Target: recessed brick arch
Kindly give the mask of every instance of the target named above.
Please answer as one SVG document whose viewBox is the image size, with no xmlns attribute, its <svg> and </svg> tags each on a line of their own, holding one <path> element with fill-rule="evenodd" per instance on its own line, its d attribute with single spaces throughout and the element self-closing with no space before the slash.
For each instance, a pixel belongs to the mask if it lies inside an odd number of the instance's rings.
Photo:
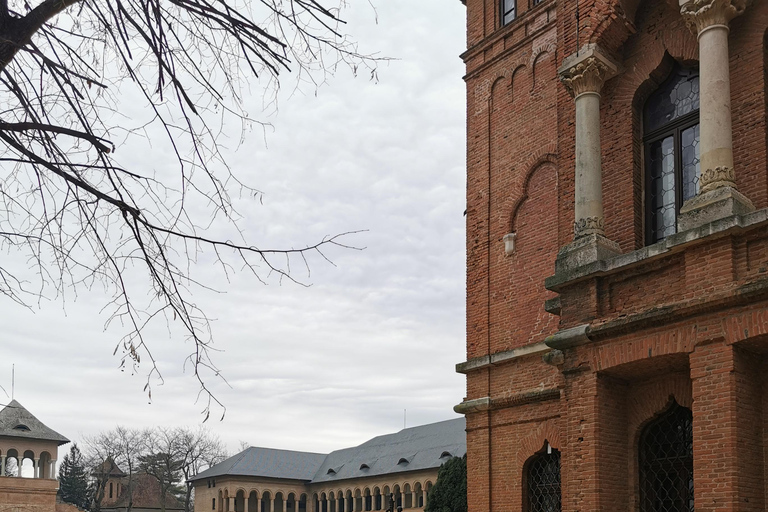
<svg viewBox="0 0 768 512">
<path fill-rule="evenodd" d="M 520 63 L 514 67 L 511 73 L 511 79 L 509 87 L 510 89 L 510 95 L 511 101 L 514 101 L 524 93 L 525 97 L 527 97 L 533 85 L 532 77 L 530 71 L 530 67 L 524 63 Z M 531 86 L 527 88 L 523 87 L 527 79 Z"/>
<path fill-rule="evenodd" d="M 542 450 L 547 442 L 555 449 L 560 449 L 561 444 L 559 427 L 551 420 L 547 420 L 537 425 L 536 428 L 520 441 L 516 457 L 517 461 L 518 467 L 522 467 L 529 458 Z"/>
<path fill-rule="evenodd" d="M 531 92 L 537 87 L 537 82 L 540 81 L 540 74 L 541 76 L 540 68 L 543 62 L 548 61 L 553 68 L 555 67 L 554 51 L 551 52 L 545 49 L 541 49 L 532 55 L 531 64 L 532 75 L 531 86 Z M 546 72 L 543 76 L 547 76 Z"/>
<path fill-rule="evenodd" d="M 557 149 L 555 144 L 550 144 L 536 150 L 520 168 L 527 171 L 522 174 L 523 178 L 519 183 L 515 190 L 508 195 L 509 199 L 503 210 L 509 212 L 510 232 L 514 232 L 516 223 L 517 215 L 522 205 L 528 198 L 528 188 L 531 178 L 538 169 L 543 165 L 547 163 L 557 165 Z"/>
<path fill-rule="evenodd" d="M 629 416 L 628 421 L 628 430 L 632 441 L 631 446 L 636 447 L 640 433 L 645 426 L 661 414 L 668 410 L 674 400 L 680 405 L 691 409 L 693 404 L 691 384 L 689 377 L 684 372 L 666 376 L 650 382 L 639 385 L 640 390 L 632 393 L 628 405 Z"/>
</svg>

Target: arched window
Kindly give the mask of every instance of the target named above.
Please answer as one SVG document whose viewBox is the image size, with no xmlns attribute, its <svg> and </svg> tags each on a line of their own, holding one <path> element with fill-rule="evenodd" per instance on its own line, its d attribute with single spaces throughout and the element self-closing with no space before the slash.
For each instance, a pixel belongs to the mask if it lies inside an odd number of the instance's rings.
<svg viewBox="0 0 768 512">
<path fill-rule="evenodd" d="M 669 77 L 647 101 L 644 110 L 644 131 L 646 180 L 645 184 L 646 230 L 646 243 L 652 244 L 676 232 L 677 218 L 682 203 L 698 194 L 700 173 L 699 166 L 699 70 L 675 65 Z"/>
<path fill-rule="evenodd" d="M 674 402 L 670 409 L 647 426 L 641 434 L 638 449 L 640 485 L 640 512 L 694 512 L 692 428 L 692 412 Z"/>
<path fill-rule="evenodd" d="M 533 456 L 528 462 L 526 471 L 527 503 L 526 512 L 561 512 L 561 504 L 560 452 L 547 444 L 546 450 Z"/>
</svg>

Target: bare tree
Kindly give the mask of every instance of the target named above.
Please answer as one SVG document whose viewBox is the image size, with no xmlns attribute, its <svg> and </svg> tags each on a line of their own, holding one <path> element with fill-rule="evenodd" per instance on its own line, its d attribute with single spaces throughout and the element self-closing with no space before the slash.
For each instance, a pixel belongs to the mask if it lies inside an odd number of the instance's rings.
<svg viewBox="0 0 768 512">
<path fill-rule="evenodd" d="M 188 480 L 193 476 L 227 458 L 226 450 L 222 441 L 208 430 L 201 426 L 196 429 L 180 428 L 175 430 L 175 435 L 180 447 L 179 458 L 182 462 L 181 469 L 186 487 L 185 498 L 185 512 L 193 512 L 193 484 Z"/>
<path fill-rule="evenodd" d="M 260 281 L 272 275 L 292 280 L 291 261 L 307 264 L 306 255 L 343 244 L 338 234 L 297 248 L 267 249 L 241 239 L 215 238 L 205 228 L 222 220 L 236 223 L 239 217 L 230 200 L 235 192 L 258 197 L 260 192 L 243 184 L 221 158 L 217 136 L 235 121 L 245 129 L 257 122 L 243 110 L 242 101 L 252 76 L 274 92 L 279 74 L 292 69 L 300 82 L 317 85 L 341 63 L 356 71 L 363 65 L 374 76 L 377 59 L 362 55 L 341 30 L 343 0 L 95 0 L 0 0 L 0 162 L 0 248 L 20 254 L 25 268 L 14 267 L 8 259 L 0 263 L 0 294 L 27 307 L 43 296 L 60 297 L 102 285 L 112 297 L 106 307 L 110 318 L 125 326 L 126 336 L 116 345 L 124 364 L 137 366 L 144 355 L 150 362 L 146 391 L 151 395 L 150 383 L 160 375 L 143 331 L 151 321 L 178 322 L 195 345 L 189 358 L 206 404 L 206 418 L 217 399 L 210 394 L 203 376 L 220 374 L 208 355 L 211 340 L 207 317 L 191 299 L 191 289 L 200 285 L 188 270 L 201 250 L 210 251 L 228 277 L 236 267 L 252 274 Z M 149 136 L 150 130 L 162 132 L 178 163 L 176 176 L 157 175 L 146 169 L 127 168 L 114 158 L 124 141 L 136 136 Z M 120 97 L 129 90 L 151 110 L 150 125 L 128 130 L 118 110 Z M 195 215 L 189 205 L 206 207 L 205 214 Z"/>
<path fill-rule="evenodd" d="M 120 495 L 125 497 L 125 512 L 131 512 L 133 505 L 133 493 L 136 474 L 139 470 L 141 458 L 148 453 L 150 431 L 128 428 L 119 426 L 112 430 L 84 440 L 88 450 L 87 460 L 94 469 L 93 474 L 95 482 L 93 511 L 97 511 L 101 509 L 106 487 L 110 479 L 118 475 L 124 488 Z"/>
</svg>

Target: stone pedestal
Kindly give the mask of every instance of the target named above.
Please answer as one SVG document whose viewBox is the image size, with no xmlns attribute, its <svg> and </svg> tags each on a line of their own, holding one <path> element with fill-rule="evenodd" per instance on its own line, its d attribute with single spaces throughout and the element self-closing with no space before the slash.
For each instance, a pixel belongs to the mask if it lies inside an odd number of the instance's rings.
<svg viewBox="0 0 768 512">
<path fill-rule="evenodd" d="M 597 261 L 604 260 L 615 256 L 621 253 L 618 244 L 602 235 L 595 234 L 591 234 L 577 238 L 571 243 L 561 248 L 558 253 L 555 264 L 555 274 L 561 274 Z"/>
</svg>

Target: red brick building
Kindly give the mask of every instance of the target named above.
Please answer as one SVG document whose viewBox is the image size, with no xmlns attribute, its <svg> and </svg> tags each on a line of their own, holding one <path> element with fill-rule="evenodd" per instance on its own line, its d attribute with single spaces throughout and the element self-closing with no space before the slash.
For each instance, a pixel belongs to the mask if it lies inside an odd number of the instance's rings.
<svg viewBox="0 0 768 512">
<path fill-rule="evenodd" d="M 767 509 L 768 401 L 768 189 L 766 110 L 768 2 L 759 0 L 466 0 L 468 49 L 463 55 L 467 68 L 467 360 L 456 367 L 467 376 L 467 397 L 455 409 L 467 416 L 469 511 L 761 511 Z"/>
</svg>

